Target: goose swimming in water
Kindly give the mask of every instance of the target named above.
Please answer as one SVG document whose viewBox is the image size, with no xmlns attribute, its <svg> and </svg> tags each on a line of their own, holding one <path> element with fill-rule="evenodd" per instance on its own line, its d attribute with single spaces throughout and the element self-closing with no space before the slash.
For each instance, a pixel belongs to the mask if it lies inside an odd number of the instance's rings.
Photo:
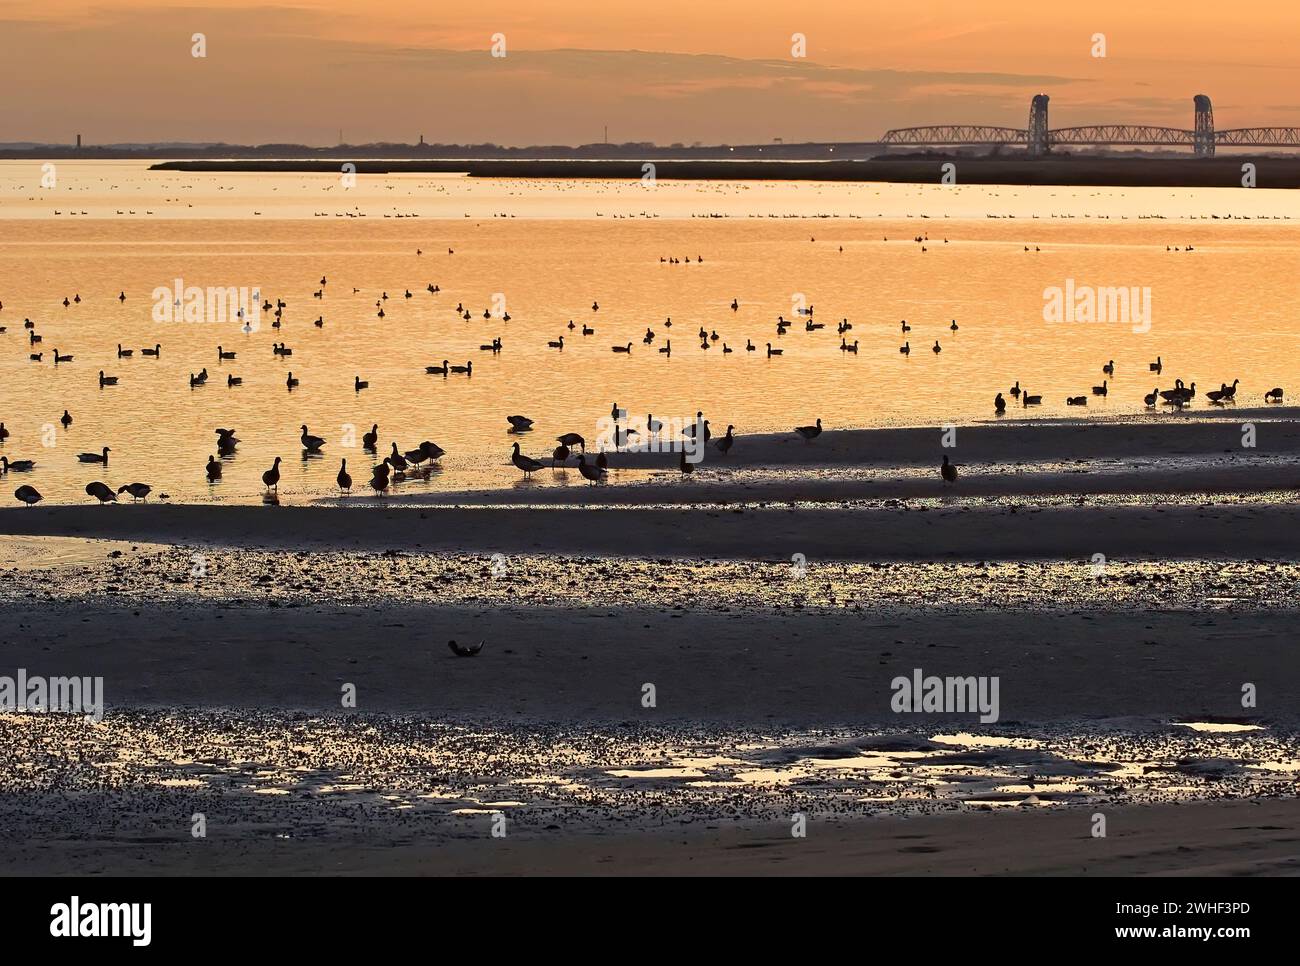
<svg viewBox="0 0 1300 966">
<path fill-rule="evenodd" d="M 65 409 L 60 419 L 60 421 L 64 429 L 67 430 L 73 422 L 73 418 L 67 409 Z"/>
<path fill-rule="evenodd" d="M 117 357 L 120 358 L 131 357 L 133 354 L 133 350 L 124 350 L 120 342 L 117 346 Z"/>
<path fill-rule="evenodd" d="M 1158 375 L 1162 370 L 1162 362 L 1161 357 L 1158 356 L 1156 361 L 1149 364 L 1149 371 L 1156 372 Z"/>
<path fill-rule="evenodd" d="M 1021 399 L 1023 406 L 1027 407 L 1031 405 L 1040 405 L 1042 400 L 1042 395 L 1029 395 L 1026 391 L 1022 391 L 1022 399 Z"/>
<path fill-rule="evenodd" d="M 451 370 L 448 364 L 448 360 L 443 360 L 442 366 L 429 366 L 425 367 L 426 374 L 442 375 L 446 376 Z"/>
<path fill-rule="evenodd" d="M 77 455 L 77 459 L 83 463 L 101 463 L 107 467 L 109 460 L 108 455 L 110 451 L 109 447 L 105 446 L 100 453 L 81 453 Z"/>
<path fill-rule="evenodd" d="M 905 344 L 901 347 L 899 349 L 900 354 L 910 355 L 910 342 L 905 342 Z"/>
<path fill-rule="evenodd" d="M 262 479 L 268 491 L 274 489 L 278 494 L 278 484 L 280 477 L 280 472 L 279 467 L 282 460 L 278 455 L 274 460 L 273 466 L 262 474 Z"/>
<path fill-rule="evenodd" d="M 142 356 L 148 356 L 157 358 L 160 357 L 160 344 L 156 344 L 152 349 L 147 347 L 141 349 L 140 351 Z"/>
<path fill-rule="evenodd" d="M 286 385 L 290 391 L 296 387 L 298 387 L 300 383 L 299 379 L 294 377 L 291 371 L 287 374 Z"/>
<path fill-rule="evenodd" d="M 134 502 L 138 499 L 147 501 L 147 496 L 152 490 L 151 486 L 138 482 L 133 482 L 119 487 L 117 493 L 128 492 L 132 497 Z"/>
<path fill-rule="evenodd" d="M 207 378 L 206 367 L 198 374 L 190 373 L 189 379 L 189 383 L 191 387 L 202 385 L 206 382 Z"/>
<path fill-rule="evenodd" d="M 562 351 L 564 347 L 564 337 L 562 334 L 557 340 L 548 342 L 548 347 L 557 349 Z"/>
<path fill-rule="evenodd" d="M 796 427 L 794 431 L 807 441 L 811 441 L 817 437 L 822 433 L 822 426 L 821 419 L 817 418 L 815 424 L 810 426 L 802 426 Z"/>
<path fill-rule="evenodd" d="M 1114 363 L 1111 359 L 1102 369 L 1103 373 L 1109 376 L 1113 377 L 1114 373 Z"/>
<path fill-rule="evenodd" d="M 667 339 L 664 346 L 659 348 L 658 352 L 667 356 L 671 356 L 671 340 Z"/>
<path fill-rule="evenodd" d="M 218 361 L 227 360 L 234 360 L 236 357 L 236 351 L 225 351 L 222 346 L 218 345 Z"/>
<path fill-rule="evenodd" d="M 107 386 L 115 386 L 118 382 L 118 376 L 106 376 L 103 370 L 99 370 L 99 384 L 100 388 Z"/>
<path fill-rule="evenodd" d="M 623 346 L 612 346 L 611 348 L 614 353 L 630 354 L 632 347 L 632 343 L 630 342 Z"/>
<path fill-rule="evenodd" d="M 1108 380 L 1103 380 L 1103 384 L 1099 386 L 1093 386 L 1091 390 L 1092 394 L 1096 396 L 1100 396 L 1104 397 L 1108 395 Z"/>
<path fill-rule="evenodd" d="M 358 376 L 354 376 L 354 392 L 360 393 L 358 392 L 369 387 L 369 382 L 361 380 Z"/>
<path fill-rule="evenodd" d="M 1086 406 L 1088 399 L 1086 396 L 1075 396 L 1073 397 L 1067 397 L 1067 405 L 1072 406 Z"/>
<path fill-rule="evenodd" d="M 28 506 L 34 505 L 43 499 L 42 495 L 33 487 L 29 485 L 22 485 L 15 490 L 15 497 Z"/>
<path fill-rule="evenodd" d="M 371 430 L 363 435 L 363 449 L 373 452 L 376 449 L 378 440 L 378 428 L 377 423 L 372 425 Z"/>
<path fill-rule="evenodd" d="M 937 339 L 935 343 L 931 350 L 936 354 L 942 352 L 940 344 Z"/>
<path fill-rule="evenodd" d="M 1015 384 L 1009 391 L 1010 395 L 1014 398 L 1018 398 L 1021 394 L 1021 391 L 1018 380 Z"/>
<path fill-rule="evenodd" d="M 100 481 L 94 481 L 85 485 L 85 492 L 96 499 L 101 503 L 116 502 L 117 496 L 112 489 Z"/>
<path fill-rule="evenodd" d="M 326 441 L 322 438 L 309 434 L 307 424 L 301 426 L 301 434 L 300 438 L 302 446 L 307 452 L 317 452 L 322 448 Z"/>
<path fill-rule="evenodd" d="M 450 367 L 450 372 L 456 374 L 461 374 L 472 375 L 472 361 L 470 361 L 464 366 L 454 366 Z"/>
<path fill-rule="evenodd" d="M 783 349 L 773 349 L 770 342 L 766 344 L 766 352 L 768 357 L 783 355 Z"/>
<path fill-rule="evenodd" d="M 995 398 L 995 411 L 998 413 L 1003 413 L 1006 409 L 1006 401 L 1001 392 L 998 392 Z"/>
<path fill-rule="evenodd" d="M 527 417 L 520 415 L 511 415 L 506 417 L 511 426 L 513 432 L 524 432 L 530 430 L 533 425 L 533 420 Z"/>
<path fill-rule="evenodd" d="M 32 460 L 19 460 L 11 461 L 5 456 L 0 456 L 0 472 L 6 473 L 11 472 L 30 472 L 34 467 L 36 463 Z"/>
<path fill-rule="evenodd" d="M 223 466 L 211 453 L 205 468 L 208 481 L 213 482 L 221 478 L 223 470 Z"/>
</svg>

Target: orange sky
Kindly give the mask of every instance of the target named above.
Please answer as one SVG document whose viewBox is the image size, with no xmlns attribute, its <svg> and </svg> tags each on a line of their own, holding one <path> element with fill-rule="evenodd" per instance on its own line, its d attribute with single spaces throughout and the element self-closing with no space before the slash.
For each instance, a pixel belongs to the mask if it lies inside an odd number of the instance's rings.
<svg viewBox="0 0 1300 966">
<path fill-rule="evenodd" d="M 0 141 L 69 141 L 79 131 L 89 143 L 174 140 L 281 141 L 333 144 L 341 127 L 347 141 L 416 140 L 525 144 L 597 141 L 608 123 L 611 140 L 745 142 L 870 139 L 889 127 L 950 121 L 1023 126 L 1032 93 L 1051 93 L 1053 127 L 1115 120 L 1191 127 L 1191 96 L 1210 93 L 1219 127 L 1300 123 L 1300 7 L 1292 0 L 1247 3 L 1092 0 L 1085 4 L 955 0 L 766 2 L 755 0 L 478 0 L 451 11 L 430 0 L 307 0 L 295 3 L 0 0 Z M 507 58 L 488 56 L 493 33 L 506 34 Z M 208 57 L 192 58 L 190 36 L 206 33 Z M 791 57 L 791 34 L 807 36 L 807 58 Z M 1091 57 L 1092 34 L 1105 33 L 1108 57 Z"/>
</svg>

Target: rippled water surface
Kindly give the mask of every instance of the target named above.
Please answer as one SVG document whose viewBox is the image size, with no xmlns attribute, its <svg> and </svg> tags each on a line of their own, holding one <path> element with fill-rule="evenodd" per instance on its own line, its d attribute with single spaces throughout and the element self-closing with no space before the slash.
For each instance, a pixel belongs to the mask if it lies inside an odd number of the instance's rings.
<svg viewBox="0 0 1300 966">
<path fill-rule="evenodd" d="M 27 481 L 53 501 L 83 501 L 85 482 L 142 480 L 177 499 L 257 500 L 263 471 L 280 455 L 285 494 L 328 492 L 343 456 L 362 482 L 370 464 L 359 437 L 378 422 L 383 453 L 431 439 L 447 450 L 440 469 L 410 487 L 431 490 L 505 486 L 514 481 L 506 414 L 534 418 L 537 431 L 519 439 L 526 453 L 546 456 L 562 431 L 593 437 L 615 401 L 638 421 L 705 415 L 741 433 L 782 430 L 821 416 L 830 427 L 965 422 L 989 417 L 993 395 L 1016 381 L 1044 397 L 1044 414 L 1139 414 L 1143 395 L 1180 377 L 1205 389 L 1239 377 L 1241 399 L 1257 406 L 1268 388 L 1300 384 L 1290 280 L 1300 273 L 1300 201 L 1288 192 L 761 183 L 528 182 L 409 175 L 364 177 L 351 193 L 333 176 L 154 173 L 137 163 L 59 163 L 57 188 L 41 189 L 37 165 L 0 162 L 0 418 L 12 434 L 2 452 L 38 463 L 31 475 L 6 478 L 5 491 Z M 1070 278 L 1082 285 L 1151 287 L 1154 324 L 1144 335 L 1122 325 L 1048 325 L 1042 319 L 1043 291 Z M 180 278 L 185 286 L 244 287 L 285 303 L 279 331 L 270 311 L 240 322 L 156 322 L 153 293 Z M 235 428 L 243 442 L 213 487 L 203 476 L 218 426 Z M 1088 394 L 1115 361 L 1108 397 L 1092 397 L 1086 412 L 1064 406 L 1066 395 Z M 303 458 L 298 438 L 302 424 L 327 441 L 321 457 Z M 76 454 L 112 447 L 109 468 L 82 465 Z M 430 376 L 423 369 L 473 361 L 473 375 Z M 799 304 L 810 304 L 823 331 L 805 332 Z M 840 352 L 840 320 L 859 352 Z M 784 336 L 775 334 L 777 316 L 797 321 Z M 189 375 L 207 368 L 208 383 L 191 389 Z M 496 337 L 505 345 L 499 355 L 479 349 Z M 56 423 L 65 408 L 75 417 L 67 432 Z M 161 344 L 159 358 L 141 357 L 141 348 Z M 26 317 L 44 341 L 29 345 Z M 700 349 L 699 328 L 720 337 Z M 272 343 L 288 344 L 292 357 L 274 355 Z M 1159 376 L 1147 369 L 1158 355 L 1166 366 Z M 101 389 L 100 369 L 120 382 Z M 74 361 L 54 366 L 55 350 Z M 768 341 L 785 353 L 767 358 Z"/>
</svg>

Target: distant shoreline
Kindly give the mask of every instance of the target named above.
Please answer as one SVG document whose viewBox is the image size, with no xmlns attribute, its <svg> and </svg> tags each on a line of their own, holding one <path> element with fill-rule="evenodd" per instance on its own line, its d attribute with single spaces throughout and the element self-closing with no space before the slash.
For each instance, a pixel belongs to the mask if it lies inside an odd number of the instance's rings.
<svg viewBox="0 0 1300 966">
<path fill-rule="evenodd" d="M 510 160 L 488 159 L 397 160 L 358 159 L 354 162 L 357 174 L 413 174 L 462 173 L 471 177 L 563 179 L 642 179 L 651 163 L 656 180 L 728 180 L 862 182 L 940 184 L 944 164 L 953 163 L 956 184 L 999 185 L 1064 185 L 1134 187 L 1242 187 L 1244 163 L 1256 165 L 1256 185 L 1262 188 L 1300 188 L 1300 159 L 1240 156 L 1210 159 L 1170 159 L 1066 158 L 1043 160 L 973 158 L 938 155 L 932 156 L 852 161 L 606 160 Z M 340 170 L 341 160 L 303 159 L 209 159 L 158 162 L 150 170 L 200 172 L 336 173 Z"/>
</svg>

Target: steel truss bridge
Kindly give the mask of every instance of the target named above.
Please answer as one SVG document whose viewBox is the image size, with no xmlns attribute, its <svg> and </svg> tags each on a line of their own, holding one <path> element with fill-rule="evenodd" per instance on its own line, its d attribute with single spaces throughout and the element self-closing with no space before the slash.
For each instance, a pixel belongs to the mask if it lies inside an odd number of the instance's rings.
<svg viewBox="0 0 1300 966">
<path fill-rule="evenodd" d="M 1300 147 L 1300 127 L 1261 127 L 1215 130 L 1210 99 L 1205 94 L 1194 97 L 1194 128 L 1184 129 L 1148 125 L 1108 124 L 1050 129 L 1047 125 L 1048 95 L 1038 94 L 1032 100 L 1028 127 L 1024 129 L 981 125 L 941 125 L 892 129 L 880 141 L 887 145 L 941 146 L 1024 145 L 1032 156 L 1047 154 L 1053 147 L 1066 145 L 1192 147 L 1197 157 L 1211 157 L 1218 146 L 1266 147 Z"/>
</svg>

